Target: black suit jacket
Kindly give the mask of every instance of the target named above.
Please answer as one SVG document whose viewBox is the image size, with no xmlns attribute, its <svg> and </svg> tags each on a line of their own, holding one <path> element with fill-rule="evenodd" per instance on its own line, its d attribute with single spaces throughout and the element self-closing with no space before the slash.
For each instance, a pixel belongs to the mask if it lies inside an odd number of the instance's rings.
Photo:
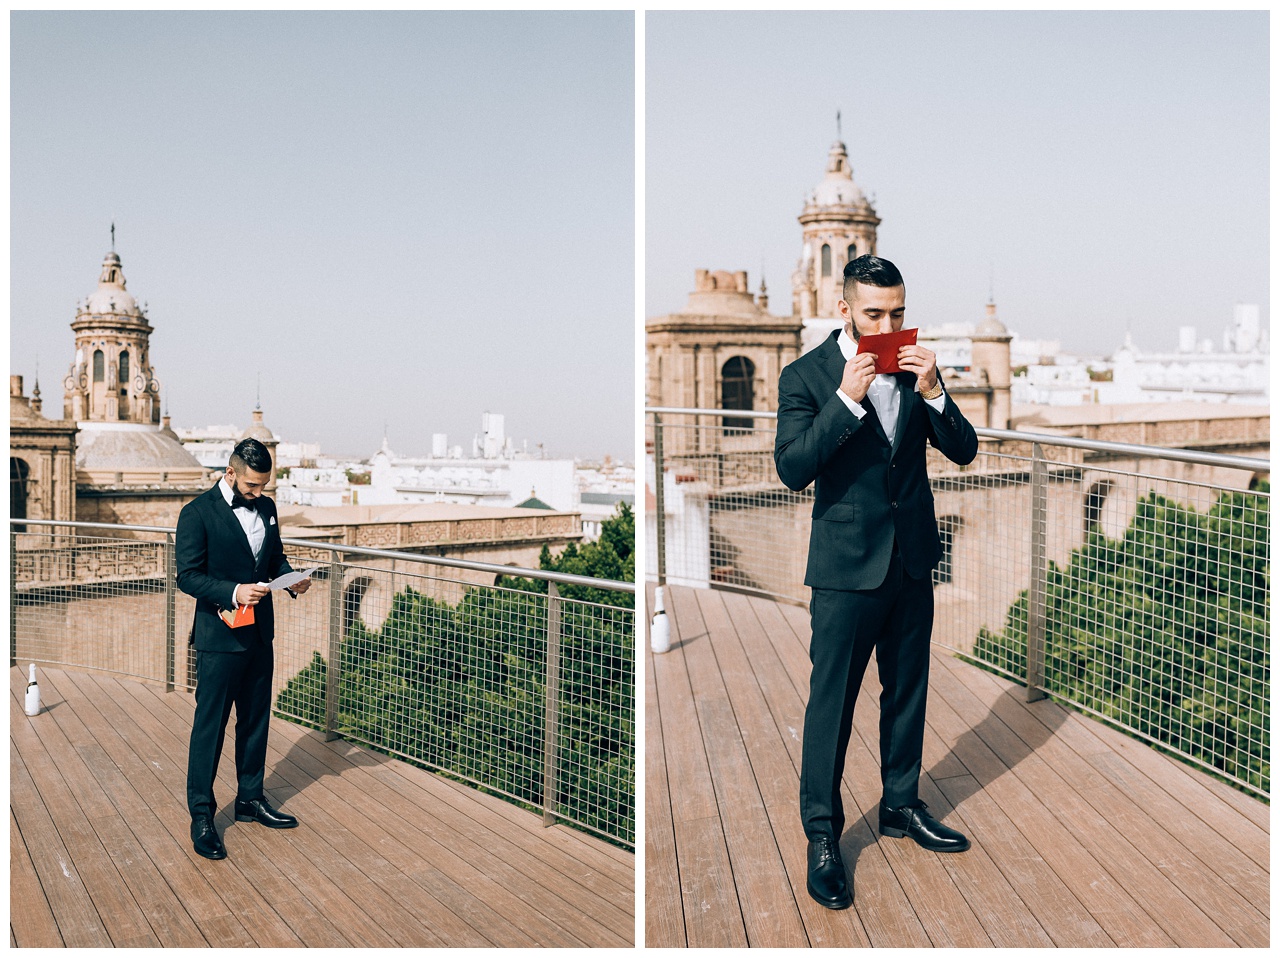
<svg viewBox="0 0 1280 958">
<path fill-rule="evenodd" d="M 255 561 L 247 536 L 216 483 L 212 488 L 183 507 L 178 520 L 175 543 L 178 588 L 197 599 L 192 641 L 199 651 L 242 652 L 254 641 L 271 641 L 274 636 L 274 617 L 270 594 L 255 606 L 255 624 L 231 630 L 217 613 L 219 609 L 231 608 L 235 585 L 269 580 L 292 570 L 283 553 L 275 504 L 271 499 L 262 496 L 259 508 L 266 532 L 259 558 Z"/>
<path fill-rule="evenodd" d="M 836 331 L 820 346 L 785 367 L 779 380 L 779 414 L 774 455 L 777 471 L 784 484 L 797 492 L 814 483 L 813 519 L 805 584 L 815 588 L 839 590 L 872 589 L 883 583 L 891 558 L 893 540 L 897 539 L 906 573 L 917 579 L 928 575 L 942 554 L 926 467 L 926 440 L 957 464 L 971 463 L 978 449 L 975 432 L 948 394 L 940 414 L 915 392 L 915 374 L 895 373 L 901 402 L 892 448 L 869 400 L 861 402 L 868 413 L 860 420 L 836 394 L 845 366 Z"/>
</svg>

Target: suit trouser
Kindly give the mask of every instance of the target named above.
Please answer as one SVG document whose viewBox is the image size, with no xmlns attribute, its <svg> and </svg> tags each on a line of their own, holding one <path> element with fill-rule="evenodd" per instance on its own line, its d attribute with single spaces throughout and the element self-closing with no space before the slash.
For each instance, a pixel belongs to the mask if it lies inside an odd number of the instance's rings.
<svg viewBox="0 0 1280 958">
<path fill-rule="evenodd" d="M 875 589 L 857 591 L 813 590 L 811 602 L 812 637 L 810 694 L 805 714 L 800 791 L 801 818 L 809 840 L 826 834 L 838 840 L 845 826 L 840 787 L 852 725 L 853 710 L 871 653 L 875 648 L 881 685 L 879 729 L 883 799 L 890 808 L 917 803 L 928 685 L 929 651 L 933 614 L 932 578 L 914 579 L 904 573 L 896 548 L 885 581 Z"/>
<path fill-rule="evenodd" d="M 231 708 L 236 708 L 235 757 L 239 799 L 250 800 L 262 797 L 270 711 L 273 664 L 273 644 L 254 638 L 250 649 L 240 652 L 197 651 L 196 705 L 190 742 L 187 784 L 188 805 L 191 815 L 215 815 L 217 808 L 213 788 Z"/>
</svg>

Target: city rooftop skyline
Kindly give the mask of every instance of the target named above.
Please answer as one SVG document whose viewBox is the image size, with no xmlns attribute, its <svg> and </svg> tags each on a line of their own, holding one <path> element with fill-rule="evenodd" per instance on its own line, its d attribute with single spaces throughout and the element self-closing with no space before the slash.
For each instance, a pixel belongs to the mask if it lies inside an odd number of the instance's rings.
<svg viewBox="0 0 1280 958">
<path fill-rule="evenodd" d="M 906 276 L 908 326 L 979 321 L 992 289 L 1002 322 L 1028 339 L 1060 339 L 1063 350 L 1104 355 L 1121 346 L 1126 330 L 1148 351 L 1173 351 L 1182 324 L 1218 342 L 1237 302 L 1256 302 L 1269 329 L 1269 147 L 1268 14 L 1264 12 L 855 12 L 650 12 L 646 19 L 646 317 L 682 311 L 697 268 L 746 270 L 754 293 L 765 269 L 772 313 L 790 313 L 792 272 L 801 253 L 800 213 L 805 195 L 821 180 L 838 112 L 855 179 L 881 216 L 877 252 L 895 262 Z"/>
<path fill-rule="evenodd" d="M 130 292 L 149 304 L 152 361 L 175 426 L 248 421 L 259 392 L 267 423 L 280 435 L 343 451 L 376 450 L 386 427 L 395 447 L 409 453 L 429 450 L 432 431 L 470 437 L 482 409 L 505 410 L 508 430 L 566 457 L 633 456 L 634 226 L 634 16 L 624 13 L 140 13 L 18 12 L 11 14 L 11 372 L 39 379 L 47 415 L 61 416 L 64 377 L 73 358 L 75 303 L 94 290 L 112 227 Z"/>
</svg>

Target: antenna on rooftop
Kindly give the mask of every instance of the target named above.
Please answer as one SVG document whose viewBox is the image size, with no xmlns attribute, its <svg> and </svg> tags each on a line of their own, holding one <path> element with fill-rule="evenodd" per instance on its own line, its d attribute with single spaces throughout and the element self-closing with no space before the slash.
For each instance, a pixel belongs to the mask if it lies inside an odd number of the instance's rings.
<svg viewBox="0 0 1280 958">
<path fill-rule="evenodd" d="M 836 116 L 837 126 L 837 140 L 842 142 L 841 121 L 841 112 L 838 108 Z"/>
<path fill-rule="evenodd" d="M 111 251 L 114 252 L 115 250 L 115 228 L 114 221 L 112 221 L 110 229 L 111 237 Z"/>
<path fill-rule="evenodd" d="M 993 260 L 989 265 L 989 302 L 994 303 L 994 269 Z"/>
<path fill-rule="evenodd" d="M 261 375 L 259 370 L 257 374 L 256 399 L 255 409 L 259 410 L 261 409 L 260 394 Z"/>
</svg>

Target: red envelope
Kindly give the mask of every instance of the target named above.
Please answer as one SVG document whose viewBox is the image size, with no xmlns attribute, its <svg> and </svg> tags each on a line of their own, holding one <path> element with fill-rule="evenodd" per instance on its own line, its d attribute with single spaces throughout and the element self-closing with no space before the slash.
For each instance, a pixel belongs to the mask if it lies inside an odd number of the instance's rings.
<svg viewBox="0 0 1280 958">
<path fill-rule="evenodd" d="M 219 609 L 219 615 L 230 628 L 238 628 L 249 625 L 254 624 L 254 606 L 238 606 L 235 610 Z"/>
<path fill-rule="evenodd" d="M 857 354 L 872 353 L 876 355 L 875 368 L 876 374 L 901 372 L 897 358 L 898 349 L 902 346 L 916 344 L 918 328 L 911 328 L 885 334 L 864 335 L 859 339 Z"/>
</svg>

